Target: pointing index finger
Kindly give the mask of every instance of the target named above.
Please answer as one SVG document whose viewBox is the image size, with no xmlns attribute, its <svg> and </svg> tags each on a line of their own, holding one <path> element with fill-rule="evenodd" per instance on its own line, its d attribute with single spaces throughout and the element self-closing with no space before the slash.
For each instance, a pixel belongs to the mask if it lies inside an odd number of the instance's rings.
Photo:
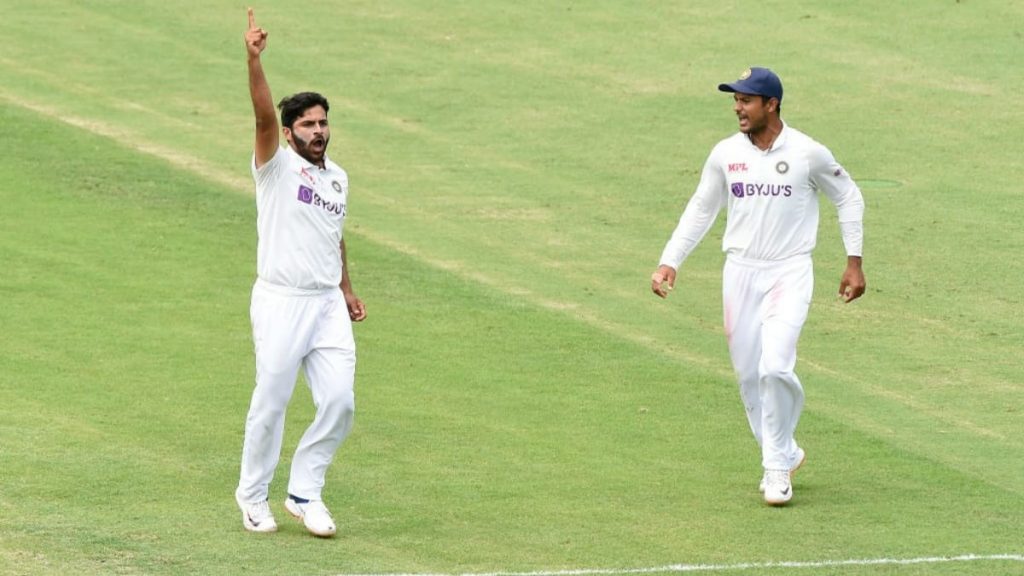
<svg viewBox="0 0 1024 576">
<path fill-rule="evenodd" d="M 248 19 L 249 29 L 254 29 L 255 27 L 255 22 L 254 17 L 253 8 L 249 7 L 248 10 Z"/>
</svg>

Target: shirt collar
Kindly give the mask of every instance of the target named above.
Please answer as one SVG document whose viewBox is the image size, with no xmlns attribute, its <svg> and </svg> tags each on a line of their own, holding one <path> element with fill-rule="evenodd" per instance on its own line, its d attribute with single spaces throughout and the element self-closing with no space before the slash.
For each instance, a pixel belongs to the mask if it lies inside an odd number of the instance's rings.
<svg viewBox="0 0 1024 576">
<path fill-rule="evenodd" d="M 780 148 L 785 145 L 788 138 L 789 130 L 788 126 L 783 120 L 782 123 L 783 127 L 779 134 L 768 151 L 773 151 Z"/>
<path fill-rule="evenodd" d="M 789 130 L 788 125 L 782 120 L 782 128 L 770 147 L 766 150 L 762 150 L 754 144 L 749 135 L 744 135 L 748 144 L 763 154 L 767 154 L 779 149 L 785 144 L 788 138 Z"/>
</svg>

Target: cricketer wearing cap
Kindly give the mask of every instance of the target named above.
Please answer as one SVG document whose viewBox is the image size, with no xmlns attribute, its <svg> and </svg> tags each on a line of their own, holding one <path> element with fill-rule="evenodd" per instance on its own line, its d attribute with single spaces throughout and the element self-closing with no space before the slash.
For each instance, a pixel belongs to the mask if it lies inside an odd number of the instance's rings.
<svg viewBox="0 0 1024 576">
<path fill-rule="evenodd" d="M 699 183 L 662 254 L 657 270 L 652 275 L 652 292 L 663 298 L 673 289 L 678 268 L 707 233 L 723 206 L 728 210 L 722 249 L 726 254 L 723 276 L 724 323 L 730 353 L 751 430 L 761 448 L 764 473 L 760 486 L 767 504 L 782 505 L 792 499 L 791 473 L 804 462 L 805 452 L 793 438 L 805 399 L 802 385 L 795 372 L 797 342 L 808 313 L 813 291 L 812 252 L 816 243 L 819 215 L 818 198 L 820 193 L 836 205 L 847 261 L 838 292 L 847 303 L 863 295 L 866 285 L 861 265 L 864 203 L 859 188 L 826 147 L 780 120 L 783 87 L 777 75 L 766 68 L 750 68 L 735 82 L 718 85 L 720 91 L 733 93 L 739 132 L 715 145 L 704 166 Z"/>
</svg>

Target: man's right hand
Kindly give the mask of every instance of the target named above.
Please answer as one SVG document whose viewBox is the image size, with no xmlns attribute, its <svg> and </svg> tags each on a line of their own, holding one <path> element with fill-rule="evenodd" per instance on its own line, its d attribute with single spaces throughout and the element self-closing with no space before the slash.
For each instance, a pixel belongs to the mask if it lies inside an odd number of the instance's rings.
<svg viewBox="0 0 1024 576">
<path fill-rule="evenodd" d="M 653 293 L 662 298 L 666 298 L 669 292 L 673 290 L 676 277 L 676 270 L 666 265 L 660 265 L 656 271 L 651 275 L 651 288 Z M 663 285 L 667 282 L 667 288 Z"/>
<path fill-rule="evenodd" d="M 259 57 L 261 53 L 266 47 L 267 32 L 263 29 L 256 26 L 252 7 L 248 9 L 248 15 L 249 27 L 245 35 L 245 41 L 248 54 L 252 58 Z"/>
</svg>

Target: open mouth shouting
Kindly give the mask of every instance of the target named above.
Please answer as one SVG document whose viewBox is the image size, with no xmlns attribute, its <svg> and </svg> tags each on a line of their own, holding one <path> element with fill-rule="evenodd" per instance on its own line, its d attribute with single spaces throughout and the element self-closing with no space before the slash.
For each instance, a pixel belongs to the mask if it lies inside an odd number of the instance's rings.
<svg viewBox="0 0 1024 576">
<path fill-rule="evenodd" d="M 304 140 L 296 134 L 293 133 L 292 138 L 297 153 L 308 161 L 314 164 L 321 164 L 325 156 L 326 149 L 330 139 L 320 135 L 315 136 L 308 141 Z"/>
</svg>

